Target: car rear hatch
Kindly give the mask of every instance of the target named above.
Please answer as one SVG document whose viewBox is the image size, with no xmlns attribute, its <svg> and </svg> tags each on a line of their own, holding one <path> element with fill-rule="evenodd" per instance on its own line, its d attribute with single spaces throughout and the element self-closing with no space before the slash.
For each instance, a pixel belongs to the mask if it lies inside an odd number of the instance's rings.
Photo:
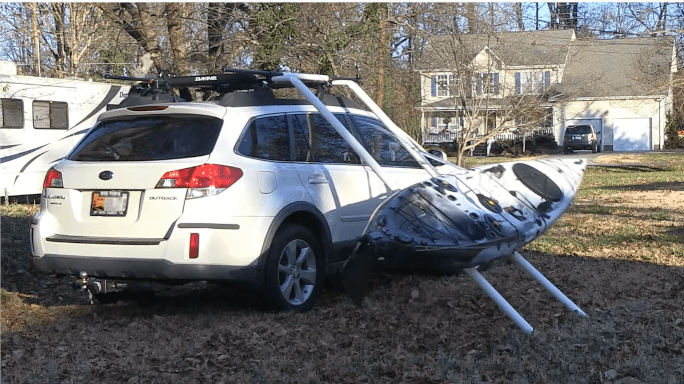
<svg viewBox="0 0 684 384">
<path fill-rule="evenodd" d="M 578 143 L 585 144 L 589 143 L 593 138 L 592 132 L 590 126 L 581 125 L 579 126 L 569 126 L 566 130 L 565 137 L 565 141 L 568 142 Z"/>
<path fill-rule="evenodd" d="M 61 162 L 47 173 L 43 195 L 46 199 L 47 209 L 56 219 L 53 241 L 122 243 L 151 242 L 167 237 L 170 229 L 183 212 L 185 201 L 191 189 L 188 184 L 202 176 L 197 173 L 208 169 L 206 162 L 216 143 L 222 124 L 222 120 L 212 116 L 179 114 L 118 118 L 105 120 L 97 124 L 74 149 L 65 161 Z"/>
</svg>

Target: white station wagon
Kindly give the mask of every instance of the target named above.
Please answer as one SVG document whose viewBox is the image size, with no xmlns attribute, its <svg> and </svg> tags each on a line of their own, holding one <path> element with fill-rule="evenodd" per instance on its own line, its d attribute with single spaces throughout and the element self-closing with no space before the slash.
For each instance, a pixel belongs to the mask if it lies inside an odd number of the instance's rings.
<svg viewBox="0 0 684 384">
<path fill-rule="evenodd" d="M 40 209 L 31 226 L 31 248 L 35 267 L 42 272 L 79 276 L 78 284 L 102 302 L 116 301 L 121 291 L 154 289 L 158 286 L 199 280 L 245 284 L 261 289 L 272 306 L 280 309 L 309 310 L 321 291 L 324 277 L 338 272 L 364 230 L 373 211 L 389 193 L 388 183 L 403 188 L 430 176 L 421 167 L 444 164 L 426 152 L 389 121 L 385 114 L 370 112 L 351 101 L 322 91 L 317 98 L 309 89 L 347 81 L 316 75 L 302 75 L 249 71 L 233 71 L 223 75 L 197 78 L 171 78 L 164 83 L 139 86 L 118 108 L 104 113 L 71 152 L 46 173 Z M 211 101 L 184 102 L 164 90 L 189 84 L 214 88 L 220 95 Z M 294 87 L 304 94 L 305 99 L 276 99 L 271 88 Z M 381 167 L 384 181 L 373 170 Z M 373 103 L 370 110 L 379 110 Z"/>
</svg>

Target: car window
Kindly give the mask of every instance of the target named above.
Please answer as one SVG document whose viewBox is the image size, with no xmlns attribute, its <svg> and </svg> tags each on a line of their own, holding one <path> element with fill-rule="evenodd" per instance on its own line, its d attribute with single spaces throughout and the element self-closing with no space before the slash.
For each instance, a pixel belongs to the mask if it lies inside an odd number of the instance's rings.
<svg viewBox="0 0 684 384">
<path fill-rule="evenodd" d="M 295 114 L 291 115 L 291 119 L 293 127 L 295 161 L 308 162 L 337 163 L 352 164 L 360 164 L 359 157 L 347 143 L 321 114 L 315 113 L 310 114 Z M 349 125 L 344 115 L 338 114 L 336 116 L 349 131 Z"/>
<path fill-rule="evenodd" d="M 381 122 L 367 117 L 352 115 L 352 118 L 361 137 L 365 148 L 380 165 L 385 166 L 420 167 L 407 150 L 403 148 L 399 142 L 384 126 Z"/>
<path fill-rule="evenodd" d="M 586 125 L 580 125 L 578 126 L 571 126 L 567 127 L 566 132 L 566 134 L 590 134 L 591 130 L 590 126 Z"/>
<path fill-rule="evenodd" d="M 69 156 L 69 160 L 82 161 L 143 161 L 176 159 L 200 156 L 210 154 L 216 143 L 222 124 L 222 120 L 215 118 L 191 115 L 173 116 L 161 116 L 140 117 L 132 119 L 112 120 L 101 121 L 90 130 Z"/>
<path fill-rule="evenodd" d="M 267 160 L 286 161 L 290 161 L 289 139 L 288 128 L 285 115 L 272 115 L 257 118 L 250 122 L 244 132 L 237 149 L 238 153 L 248 156 Z"/>
</svg>

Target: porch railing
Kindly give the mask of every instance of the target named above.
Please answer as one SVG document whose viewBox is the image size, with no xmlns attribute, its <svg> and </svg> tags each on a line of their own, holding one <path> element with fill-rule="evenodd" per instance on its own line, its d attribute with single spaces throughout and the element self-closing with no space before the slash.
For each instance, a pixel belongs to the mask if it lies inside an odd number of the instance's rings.
<svg viewBox="0 0 684 384">
<path fill-rule="evenodd" d="M 423 132 L 423 144 L 437 144 L 451 142 L 462 137 L 461 133 L 453 132 L 441 132 L 437 133 Z M 502 141 L 519 140 L 523 138 L 523 133 L 514 131 L 512 132 L 503 132 L 498 134 L 494 137 L 495 141 Z M 542 136 L 553 136 L 553 128 L 542 128 L 540 129 L 525 132 L 525 138 L 534 138 Z M 476 136 L 472 139 L 477 139 L 483 136 Z"/>
</svg>

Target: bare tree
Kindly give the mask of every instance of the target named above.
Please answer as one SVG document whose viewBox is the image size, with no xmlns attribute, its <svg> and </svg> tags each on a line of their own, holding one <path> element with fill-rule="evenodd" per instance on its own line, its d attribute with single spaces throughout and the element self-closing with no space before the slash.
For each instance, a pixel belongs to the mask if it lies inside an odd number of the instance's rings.
<svg viewBox="0 0 684 384">
<path fill-rule="evenodd" d="M 27 73 L 46 75 L 56 77 L 74 76 L 85 77 L 92 75 L 92 63 L 97 61 L 98 54 L 106 40 L 107 22 L 102 20 L 99 9 L 86 3 L 3 3 L 0 10 L 5 21 L 0 28 L 3 36 L 7 39 L 3 44 L 4 58 L 26 65 Z M 37 35 L 41 41 L 36 42 Z"/>
</svg>

